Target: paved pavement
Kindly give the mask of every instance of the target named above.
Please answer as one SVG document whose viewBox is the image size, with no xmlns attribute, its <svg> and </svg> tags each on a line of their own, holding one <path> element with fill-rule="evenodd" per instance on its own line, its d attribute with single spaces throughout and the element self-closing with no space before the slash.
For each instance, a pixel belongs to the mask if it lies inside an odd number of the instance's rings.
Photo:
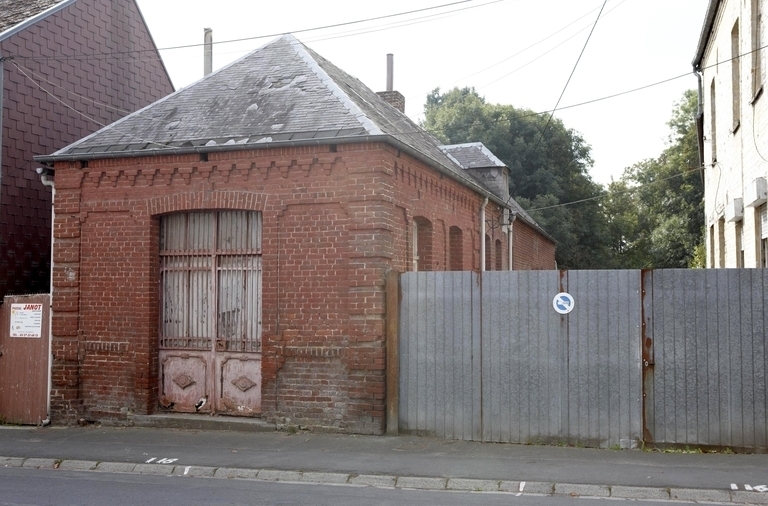
<svg viewBox="0 0 768 506">
<path fill-rule="evenodd" d="M 106 427 L 46 428 L 0 427 L 0 466 L 45 467 L 86 471 L 142 473 L 405 488 L 506 492 L 514 495 L 533 494 L 764 504 L 768 504 L 768 454 L 665 453 L 634 450 L 613 450 L 468 442 L 413 436 L 364 436 L 275 431 L 273 427 L 256 421 L 169 416 L 135 418 L 137 426 L 128 428 Z"/>
</svg>

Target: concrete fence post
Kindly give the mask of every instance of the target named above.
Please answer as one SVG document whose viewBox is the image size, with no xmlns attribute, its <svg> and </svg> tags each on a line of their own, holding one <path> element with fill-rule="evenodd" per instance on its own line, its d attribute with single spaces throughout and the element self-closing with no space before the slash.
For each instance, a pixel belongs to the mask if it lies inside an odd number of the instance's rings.
<svg viewBox="0 0 768 506">
<path fill-rule="evenodd" d="M 388 435 L 397 435 L 399 431 L 399 377 L 400 373 L 399 362 L 399 307 L 401 298 L 400 287 L 400 272 L 391 269 L 387 274 L 386 281 L 386 408 L 387 412 L 386 431 Z"/>
</svg>

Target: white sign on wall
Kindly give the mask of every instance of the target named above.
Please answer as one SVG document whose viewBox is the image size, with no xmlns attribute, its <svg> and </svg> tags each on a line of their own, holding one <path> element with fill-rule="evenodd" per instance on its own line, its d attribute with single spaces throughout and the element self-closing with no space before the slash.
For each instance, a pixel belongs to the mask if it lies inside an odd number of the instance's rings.
<svg viewBox="0 0 768 506">
<path fill-rule="evenodd" d="M 557 313 L 564 315 L 569 313 L 573 310 L 574 304 L 574 300 L 573 296 L 565 292 L 561 292 L 556 295 L 553 300 L 553 307 Z"/>
<path fill-rule="evenodd" d="M 11 304 L 10 333 L 10 338 L 42 338 L 42 322 L 43 304 Z"/>
</svg>

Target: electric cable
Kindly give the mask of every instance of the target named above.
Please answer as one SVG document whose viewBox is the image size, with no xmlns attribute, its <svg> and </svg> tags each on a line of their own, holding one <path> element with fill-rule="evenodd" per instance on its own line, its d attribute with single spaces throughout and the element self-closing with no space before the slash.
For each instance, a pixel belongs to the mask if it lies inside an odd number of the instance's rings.
<svg viewBox="0 0 768 506">
<path fill-rule="evenodd" d="M 347 22 L 338 23 L 317 27 L 303 29 L 282 33 L 276 33 L 265 35 L 254 36 L 215 42 L 211 43 L 217 45 L 255 40 L 266 38 L 272 38 L 281 36 L 287 33 L 303 33 L 341 27 L 373 21 L 412 14 L 449 7 L 461 4 L 473 2 L 478 0 L 459 0 L 454 2 L 418 9 Z M 204 46 L 205 43 L 191 44 L 161 48 L 127 51 L 119 51 L 104 53 L 95 53 L 65 56 L 65 59 L 77 59 L 90 58 L 98 56 L 112 56 L 129 55 L 138 53 L 155 52 L 198 47 Z M 61 58 L 51 57 L 27 57 L 13 56 L 13 58 L 32 60 L 58 60 Z M 491 4 L 501 2 L 506 0 L 494 0 L 488 3 L 475 6 L 470 8 L 482 7 Z"/>
<path fill-rule="evenodd" d="M 657 183 L 673 179 L 678 177 L 685 176 L 692 172 L 702 170 L 703 166 L 696 166 L 698 167 L 689 168 L 682 172 L 671 175 L 663 178 L 657 179 L 642 185 L 633 186 L 621 191 L 615 192 L 618 194 L 630 193 L 647 187 Z M 548 206 L 544 206 L 536 208 L 526 209 L 526 212 L 532 212 L 565 207 L 585 202 L 597 200 L 613 195 L 607 191 L 606 192 L 590 197 L 569 202 L 555 204 Z"/>
</svg>

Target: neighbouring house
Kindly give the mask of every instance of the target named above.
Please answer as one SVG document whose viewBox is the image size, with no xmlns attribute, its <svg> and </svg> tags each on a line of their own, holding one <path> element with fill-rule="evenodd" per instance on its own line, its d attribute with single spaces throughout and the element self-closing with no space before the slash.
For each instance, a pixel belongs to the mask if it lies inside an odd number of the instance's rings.
<svg viewBox="0 0 768 506">
<path fill-rule="evenodd" d="M 172 92 L 173 87 L 136 3 L 131 0 L 0 0 L 0 91 L 2 139 L 0 174 L 0 304 L 6 294 L 41 293 L 50 290 L 51 190 L 43 185 L 35 170 L 33 156 L 51 153 Z"/>
<path fill-rule="evenodd" d="M 699 80 L 699 112 L 697 120 L 700 153 L 705 175 L 705 203 L 707 268 L 735 267 L 768 267 L 768 218 L 766 182 L 768 178 L 768 104 L 765 96 L 765 22 L 763 15 L 768 4 L 767 0 L 710 0 L 693 65 Z"/>
<path fill-rule="evenodd" d="M 268 420 L 359 433 L 382 433 L 385 421 L 385 279 L 388 271 L 509 269 L 509 234 L 514 238 L 514 265 L 535 269 L 554 269 L 554 241 L 508 196 L 506 168 L 481 145 L 443 147 L 403 113 L 403 95 L 391 90 L 378 95 L 288 34 L 179 91 L 52 154 L 35 158 L 53 175 L 56 191 L 54 247 L 52 413 L 54 424 L 81 418 L 118 421 L 160 411 L 260 416 Z"/>
</svg>

